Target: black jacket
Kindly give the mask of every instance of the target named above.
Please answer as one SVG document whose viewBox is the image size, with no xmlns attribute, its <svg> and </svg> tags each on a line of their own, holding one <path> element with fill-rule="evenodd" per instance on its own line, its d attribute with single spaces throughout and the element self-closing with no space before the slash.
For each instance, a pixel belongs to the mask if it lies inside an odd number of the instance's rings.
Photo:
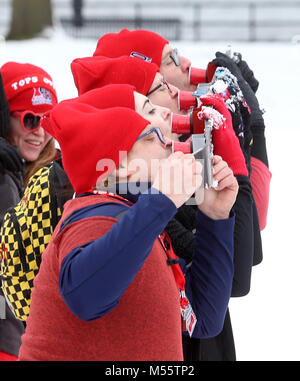
<svg viewBox="0 0 300 381">
<path fill-rule="evenodd" d="M 8 208 L 16 205 L 20 200 L 23 194 L 24 189 L 23 182 L 24 182 L 23 177 L 21 173 L 15 173 L 5 170 L 1 173 L 0 171 L 0 219 L 1 223 L 4 216 Z"/>
<path fill-rule="evenodd" d="M 13 173 L 5 169 L 0 172 L 0 214 L 1 222 L 8 208 L 15 206 L 19 201 L 23 194 L 23 174 L 20 172 Z M 5 319 L 0 319 L 0 351 L 2 351 L 15 356 L 18 356 L 19 349 L 21 344 L 21 336 L 24 332 L 24 324 L 20 321 L 16 319 L 6 303 Z M 4 298 L 1 288 L 0 289 L 0 297 Z"/>
<path fill-rule="evenodd" d="M 261 260 L 261 244 L 259 226 L 256 219 L 255 208 L 249 177 L 240 175 L 236 177 L 239 184 L 239 190 L 234 207 L 236 218 L 234 237 L 234 243 L 235 247 L 234 256 L 234 276 L 232 290 L 232 296 L 238 297 L 246 295 L 250 291 L 252 266 Z M 183 337 L 183 345 L 185 361 L 199 360 L 203 361 L 207 360 L 216 361 L 234 361 L 236 358 L 234 341 L 230 319 L 229 311 L 227 311 L 222 332 L 217 337 L 209 339 L 191 339 L 187 337 Z M 195 215 L 197 206 L 191 206 L 183 205 L 178 211 L 174 219 L 170 221 L 166 229 L 171 238 L 172 243 L 175 253 L 180 257 L 184 258 L 188 263 L 192 260 L 194 241 Z"/>
</svg>

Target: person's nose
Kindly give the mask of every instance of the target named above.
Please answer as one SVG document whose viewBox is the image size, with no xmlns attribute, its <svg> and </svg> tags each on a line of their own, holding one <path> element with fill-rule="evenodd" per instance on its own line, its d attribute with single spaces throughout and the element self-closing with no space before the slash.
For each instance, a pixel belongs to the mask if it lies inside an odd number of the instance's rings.
<svg viewBox="0 0 300 381">
<path fill-rule="evenodd" d="M 170 84 L 168 85 L 169 87 L 169 91 L 170 95 L 172 98 L 176 98 L 178 95 L 178 88 Z"/>
<path fill-rule="evenodd" d="M 180 57 L 180 65 L 182 72 L 184 72 L 188 71 L 191 65 L 191 61 L 185 57 L 181 56 Z"/>
<path fill-rule="evenodd" d="M 41 127 L 40 126 L 37 130 L 33 131 L 33 134 L 40 137 L 44 137 L 45 135 L 45 130 Z"/>
<path fill-rule="evenodd" d="M 167 148 L 168 146 L 168 148 L 172 147 L 173 141 L 173 140 L 167 137 L 165 137 L 165 148 Z"/>
<path fill-rule="evenodd" d="M 166 120 L 170 119 L 171 115 L 171 110 L 169 108 L 161 107 L 161 115 L 163 119 L 163 120 L 167 121 Z"/>
</svg>

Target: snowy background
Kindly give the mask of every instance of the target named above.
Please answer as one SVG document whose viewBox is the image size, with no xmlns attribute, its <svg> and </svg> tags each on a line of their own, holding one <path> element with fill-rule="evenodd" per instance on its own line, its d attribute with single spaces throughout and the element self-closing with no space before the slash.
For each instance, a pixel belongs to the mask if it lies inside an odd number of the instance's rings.
<svg viewBox="0 0 300 381">
<path fill-rule="evenodd" d="M 266 134 L 268 147 L 270 167 L 272 175 L 269 211 L 267 227 L 262 233 L 264 253 L 264 258 L 261 264 L 253 268 L 251 291 L 246 297 L 231 299 L 230 310 L 238 360 L 300 360 L 300 258 L 299 239 L 300 235 L 299 212 L 299 196 L 300 106 L 300 44 L 293 42 L 268 44 L 264 43 L 232 43 L 233 50 L 241 52 L 261 83 L 257 93 L 261 105 L 265 110 Z M 7 61 L 29 62 L 42 67 L 53 77 L 60 100 L 77 96 L 70 68 L 73 59 L 92 55 L 96 46 L 96 40 L 74 40 L 65 36 L 62 32 L 57 32 L 51 39 L 36 39 L 23 42 L 0 42 L 0 65 Z M 227 47 L 225 42 L 195 43 L 181 42 L 171 44 L 179 48 L 181 54 L 190 58 L 194 66 L 204 68 L 217 50 L 225 51 Z"/>
</svg>

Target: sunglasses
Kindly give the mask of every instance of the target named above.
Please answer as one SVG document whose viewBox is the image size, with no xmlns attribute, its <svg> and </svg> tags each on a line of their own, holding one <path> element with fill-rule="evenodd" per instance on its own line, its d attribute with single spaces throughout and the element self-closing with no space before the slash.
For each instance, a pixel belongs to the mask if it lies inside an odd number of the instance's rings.
<svg viewBox="0 0 300 381">
<path fill-rule="evenodd" d="M 156 91 L 163 86 L 165 90 L 166 88 L 169 92 L 170 90 L 170 88 L 167 81 L 164 78 L 160 83 L 159 85 L 158 85 L 153 89 L 149 91 L 146 95 L 147 96 L 148 96 Z"/>
<path fill-rule="evenodd" d="M 171 58 L 175 64 L 176 66 L 180 66 L 180 62 L 178 49 L 176 48 L 174 49 L 173 49 L 172 53 L 166 57 L 166 58 L 162 60 L 161 64 L 163 64 L 168 61 L 169 58 Z"/>
<path fill-rule="evenodd" d="M 154 132 L 157 136 L 161 143 L 165 145 L 166 143 L 166 142 L 162 133 L 159 127 L 154 127 L 150 129 L 150 130 L 139 136 L 137 140 L 139 140 L 145 137 Z"/>
<path fill-rule="evenodd" d="M 33 132 L 40 128 L 40 123 L 42 115 L 43 114 L 37 114 L 31 111 L 26 111 L 21 112 L 17 111 L 13 112 L 13 115 L 17 116 L 20 120 L 22 128 L 27 132 Z"/>
</svg>

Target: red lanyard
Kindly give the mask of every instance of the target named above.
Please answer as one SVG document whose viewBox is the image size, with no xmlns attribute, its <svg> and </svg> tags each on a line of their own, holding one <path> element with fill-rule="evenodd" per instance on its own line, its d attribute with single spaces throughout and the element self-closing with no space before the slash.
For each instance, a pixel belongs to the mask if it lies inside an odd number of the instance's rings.
<svg viewBox="0 0 300 381">
<path fill-rule="evenodd" d="M 176 284 L 180 291 L 185 291 L 185 277 L 178 262 L 178 258 L 174 252 L 173 248 L 172 247 L 171 240 L 167 232 L 164 231 L 159 237 L 158 237 L 166 253 L 166 254 L 170 260 L 169 262 L 171 266 L 174 276 Z"/>
<path fill-rule="evenodd" d="M 179 290 L 180 298 L 180 309 L 182 318 L 182 322 L 183 330 L 187 330 L 191 337 L 197 321 L 196 316 L 189 302 L 185 293 L 185 277 L 178 262 L 178 258 L 174 252 L 171 244 L 171 240 L 168 234 L 164 231 L 159 237 L 159 239 L 168 257 L 168 261 L 170 265 L 171 264 L 176 284 Z"/>
</svg>

